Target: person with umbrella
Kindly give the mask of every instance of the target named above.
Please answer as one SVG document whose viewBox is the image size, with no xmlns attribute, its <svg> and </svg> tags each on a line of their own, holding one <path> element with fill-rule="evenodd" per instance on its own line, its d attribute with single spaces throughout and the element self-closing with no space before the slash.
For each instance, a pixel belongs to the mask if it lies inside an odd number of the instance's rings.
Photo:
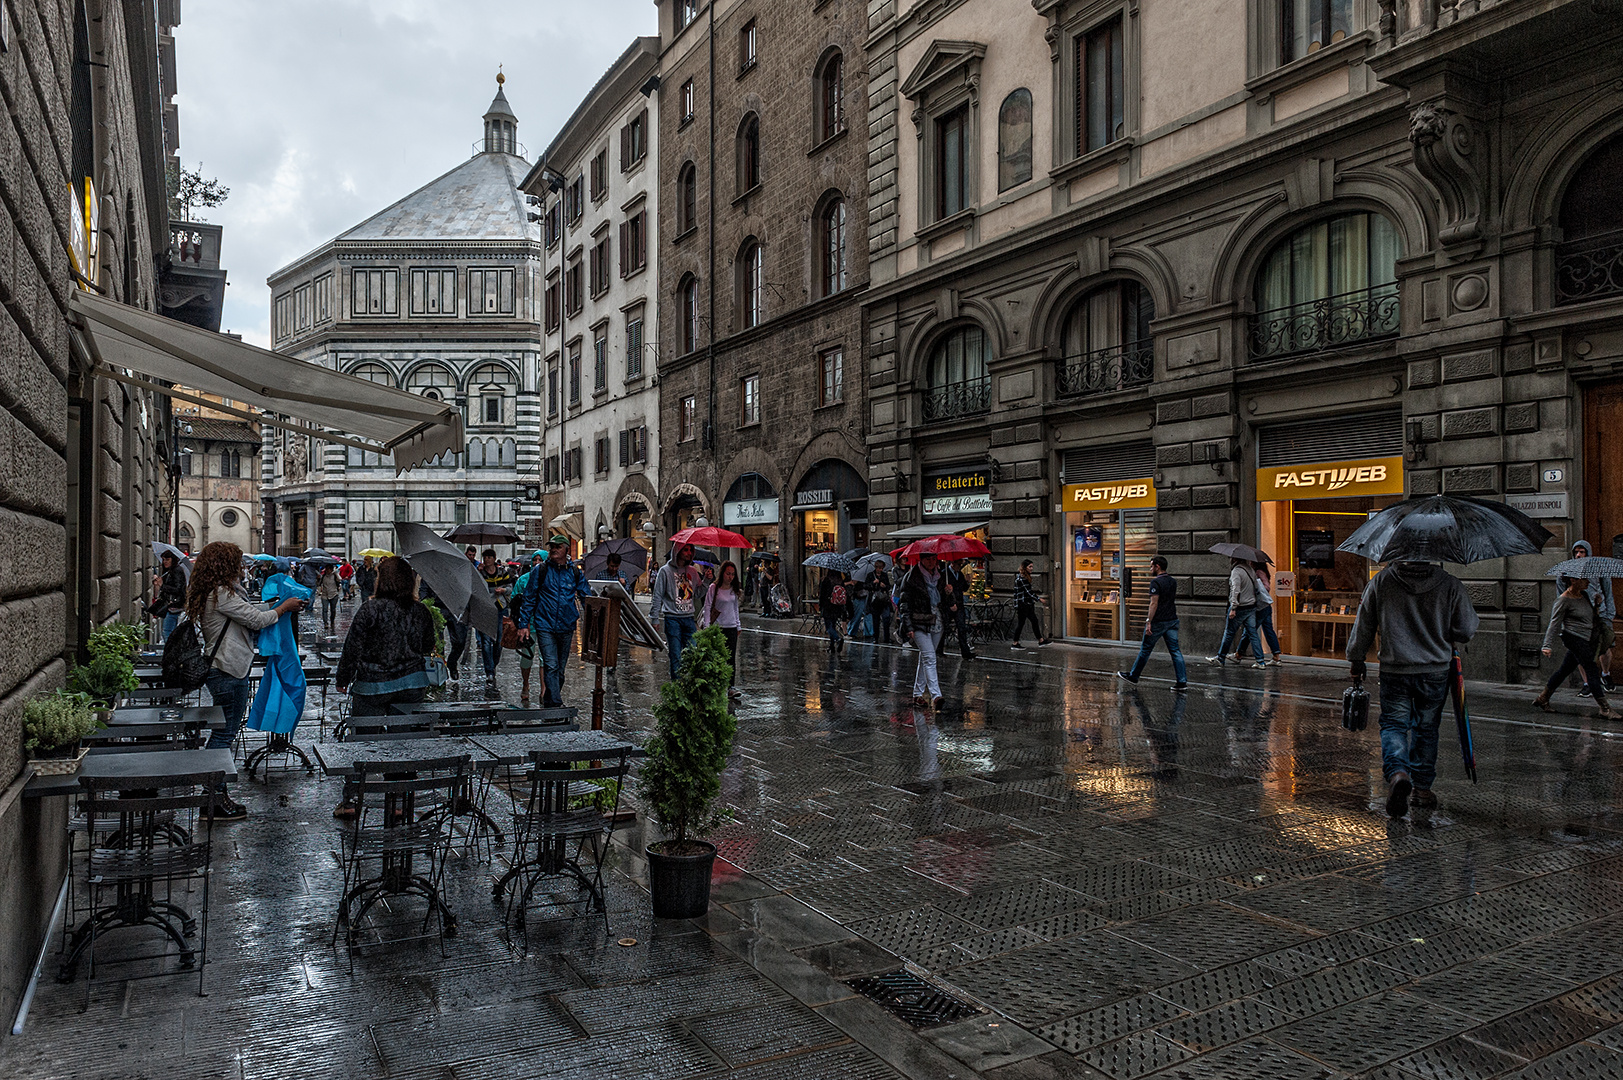
<svg viewBox="0 0 1623 1080">
<path fill-rule="evenodd" d="M 351 598 L 354 582 L 355 568 L 349 560 L 345 559 L 341 561 L 337 572 L 341 587 L 343 600 L 347 601 Z"/>
<path fill-rule="evenodd" d="M 939 681 L 937 655 L 944 628 L 944 607 L 950 588 L 940 568 L 938 556 L 931 550 L 917 556 L 917 562 L 904 576 L 899 587 L 899 602 L 902 614 L 902 638 L 918 648 L 919 658 L 914 681 L 914 704 L 939 710 L 944 704 Z"/>
<path fill-rule="evenodd" d="M 660 568 L 654 579 L 649 617 L 651 621 L 663 618 L 665 635 L 669 653 L 669 669 L 672 680 L 676 678 L 680 669 L 682 655 L 696 632 L 696 598 L 702 595 L 702 576 L 693 563 L 694 549 L 692 543 L 678 543 L 673 548 L 668 562 Z"/>
<path fill-rule="evenodd" d="M 738 641 L 741 629 L 740 611 L 743 598 L 739 585 L 737 564 L 729 561 L 722 564 L 717 580 L 709 587 L 699 620 L 700 627 L 712 625 L 720 627 L 729 648 L 732 672 L 729 684 L 729 697 L 736 699 L 742 695 L 736 686 Z"/>
<path fill-rule="evenodd" d="M 313 592 L 322 601 L 322 614 L 325 631 L 329 634 L 335 633 L 338 607 L 341 594 L 341 588 L 335 565 L 328 563 L 320 566 L 319 573 Z"/>
<path fill-rule="evenodd" d="M 892 593 L 892 581 L 883 563 L 874 566 L 868 579 L 869 601 L 869 613 L 877 622 L 877 637 L 886 645 L 892 644 L 892 628 L 895 612 L 895 602 Z"/>
<path fill-rule="evenodd" d="M 161 619 L 159 644 L 165 643 L 177 624 L 185 608 L 187 592 L 187 576 L 182 559 L 177 550 L 165 544 L 161 554 L 156 596 L 146 610 L 150 617 Z"/>
<path fill-rule="evenodd" d="M 521 704 L 529 704 L 531 675 L 535 659 L 535 639 L 528 634 L 519 636 L 517 648 L 521 672 Z M 538 550 L 530 556 L 529 565 L 523 574 L 518 577 L 514 587 L 515 594 L 522 598 L 527 589 L 531 576 L 546 557 L 546 553 Z"/>
<path fill-rule="evenodd" d="M 869 606 L 869 595 L 867 583 L 852 576 L 845 584 L 847 595 L 850 602 L 852 613 L 846 628 L 846 636 L 851 638 L 864 637 L 873 638 L 871 619 L 868 612 Z"/>
<path fill-rule="evenodd" d="M 761 605 L 761 614 L 765 617 L 774 617 L 772 593 L 779 584 L 779 564 L 777 560 L 766 560 L 761 569 L 758 586 Z"/>
<path fill-rule="evenodd" d="M 621 554 L 617 552 L 611 552 L 606 559 L 606 572 L 611 579 L 618 581 L 626 591 L 628 595 L 634 597 L 637 575 L 629 573 L 623 569 L 623 559 Z"/>
<path fill-rule="evenodd" d="M 1551 657 L 1557 641 L 1566 648 L 1563 661 L 1533 703 L 1544 712 L 1554 711 L 1549 700 L 1561 683 L 1576 670 L 1582 669 L 1591 695 L 1598 706 L 1602 719 L 1615 719 L 1619 715 L 1608 706 L 1601 674 L 1595 658 L 1599 634 L 1600 615 L 1589 592 L 1590 582 L 1584 577 L 1564 576 L 1559 579 L 1565 586 L 1555 602 L 1541 651 L 1544 657 Z"/>
<path fill-rule="evenodd" d="M 1228 603 L 1224 633 L 1217 653 L 1206 658 L 1208 663 L 1223 665 L 1229 660 L 1226 654 L 1231 640 L 1239 638 L 1249 645 L 1257 667 L 1267 667 L 1268 663 L 1264 656 L 1257 620 L 1257 579 L 1250 560 L 1239 556 L 1231 556 Z"/>
<path fill-rule="evenodd" d="M 1616 639 L 1614 623 L 1617 615 L 1611 577 L 1601 575 L 1590 579 L 1587 593 L 1598 615 L 1595 654 L 1596 667 L 1601 671 L 1601 685 L 1605 691 L 1615 690 L 1610 674 L 1611 653 Z M 1573 560 L 1594 557 L 1589 541 L 1579 540 L 1573 543 L 1571 553 Z M 1590 688 L 1586 685 L 1579 693 L 1588 694 Z M 1561 588 L 1567 587 L 1562 580 Z"/>
<path fill-rule="evenodd" d="M 555 534 L 549 538 L 547 560 L 529 573 L 525 588 L 518 596 L 515 619 L 521 645 L 533 636 L 538 638 L 544 670 L 545 693 L 542 704 L 546 709 L 563 707 L 562 691 L 568 657 L 572 650 L 574 631 L 579 618 L 578 599 L 593 596 L 583 572 L 570 560 L 568 536 Z"/>
<path fill-rule="evenodd" d="M 1346 651 L 1354 680 L 1363 680 L 1368 651 L 1379 634 L 1380 732 L 1384 778 L 1389 787 L 1386 809 L 1391 818 L 1403 817 L 1412 802 L 1419 809 L 1435 809 L 1436 799 L 1433 793 L 1441 718 L 1449 696 L 1449 675 L 1456 648 L 1472 640 L 1481 622 L 1460 581 L 1435 564 L 1422 561 L 1394 561 L 1372 579 L 1363 592 Z M 1260 647 L 1253 642 L 1253 651 L 1260 657 Z"/>
</svg>

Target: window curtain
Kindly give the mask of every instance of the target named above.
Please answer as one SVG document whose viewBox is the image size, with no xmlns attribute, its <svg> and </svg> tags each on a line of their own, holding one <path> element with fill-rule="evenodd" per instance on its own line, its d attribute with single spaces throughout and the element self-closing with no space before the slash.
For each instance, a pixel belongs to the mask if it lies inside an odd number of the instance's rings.
<svg viewBox="0 0 1623 1080">
<path fill-rule="evenodd" d="M 984 332 L 978 327 L 969 327 L 952 334 L 939 346 L 931 366 L 929 384 L 932 390 L 985 378 L 987 374 L 987 345 Z"/>
</svg>

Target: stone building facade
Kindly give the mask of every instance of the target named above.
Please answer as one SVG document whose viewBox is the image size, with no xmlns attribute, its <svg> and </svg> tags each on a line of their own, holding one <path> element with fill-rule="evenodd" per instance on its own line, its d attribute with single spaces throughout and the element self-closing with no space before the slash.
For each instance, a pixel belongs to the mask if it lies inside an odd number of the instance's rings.
<svg viewBox="0 0 1623 1080">
<path fill-rule="evenodd" d="M 1369 565 L 1333 550 L 1368 513 L 1405 495 L 1441 491 L 1509 500 L 1540 516 L 1558 535 L 1546 553 L 1461 569 L 1485 623 L 1466 663 L 1479 676 L 1515 680 L 1537 666 L 1536 632 L 1554 594 L 1543 569 L 1580 532 L 1605 550 L 1623 529 L 1623 482 L 1606 429 L 1623 400 L 1609 373 L 1623 348 L 1623 219 L 1603 191 L 1623 151 L 1623 100 L 1586 74 L 1619 66 L 1619 24 L 1587 2 L 1406 3 L 1334 0 L 1297 26 L 1294 4 L 1219 0 L 1193 5 L 1144 0 L 1036 0 L 1032 3 L 870 0 L 868 29 L 870 285 L 866 308 L 871 516 L 881 535 L 921 524 L 974 525 L 943 491 L 983 492 L 996 585 L 1005 588 L 1021 557 L 1036 559 L 1059 634 L 1131 642 L 1141 630 L 1149 557 L 1166 554 L 1180 582 L 1187 652 L 1210 651 L 1220 631 L 1227 561 L 1205 551 L 1219 540 L 1259 544 L 1274 555 L 1285 652 L 1329 658 L 1341 653 Z"/>
<path fill-rule="evenodd" d="M 238 419 L 210 416 L 204 407 L 188 405 L 176 409 L 175 424 L 179 455 L 176 479 L 176 526 L 169 540 L 184 551 L 197 552 L 213 540 L 234 543 L 245 551 L 256 550 L 261 535 L 258 472 L 261 462 L 262 437 L 254 425 Z"/>
<path fill-rule="evenodd" d="M 659 180 L 657 84 L 659 38 L 636 39 L 586 96 L 521 185 L 541 207 L 547 258 L 543 291 L 544 374 L 539 387 L 544 414 L 542 462 L 545 520 L 587 550 L 606 537 L 642 537 L 658 503 L 658 212 Z"/>
<path fill-rule="evenodd" d="M 710 4 L 661 0 L 660 143 L 660 524 L 663 535 L 703 518 L 744 533 L 760 551 L 782 553 L 785 582 L 798 594 L 805 587 L 797 564 L 810 551 L 862 547 L 869 541 L 860 301 L 869 276 L 862 224 L 867 220 L 867 105 L 862 76 L 866 12 L 856 0 L 801 4 L 722 0 Z"/>
<path fill-rule="evenodd" d="M 315 545 L 342 555 L 373 547 L 394 548 L 394 520 L 419 521 L 442 533 L 465 521 L 499 522 L 524 529 L 528 545 L 539 543 L 543 526 L 540 484 L 540 292 L 544 266 L 540 232 L 519 185 L 530 169 L 516 136 L 517 121 L 500 87 L 483 119 L 485 135 L 468 161 L 270 276 L 273 348 L 311 363 L 456 405 L 463 411 L 467 448 L 399 477 L 386 457 L 286 430 L 265 438 L 262 456 L 263 551 L 289 554 Z"/>
<path fill-rule="evenodd" d="M 0 479 L 0 626 L 5 627 L 0 665 L 0 1014 L 13 1017 L 47 930 L 65 870 L 61 854 L 66 800 L 23 800 L 27 778 L 20 721 L 27 699 L 63 685 L 67 667 L 94 626 L 115 619 L 137 619 L 152 563 L 149 545 L 162 527 L 168 441 L 168 402 L 91 374 L 88 353 L 70 324 L 69 295 L 83 287 L 151 312 L 168 239 L 161 102 L 174 91 L 161 74 L 158 37 L 179 22 L 174 4 L 84 2 L 0 4 L 0 203 L 0 398 L 4 403 Z"/>
</svg>

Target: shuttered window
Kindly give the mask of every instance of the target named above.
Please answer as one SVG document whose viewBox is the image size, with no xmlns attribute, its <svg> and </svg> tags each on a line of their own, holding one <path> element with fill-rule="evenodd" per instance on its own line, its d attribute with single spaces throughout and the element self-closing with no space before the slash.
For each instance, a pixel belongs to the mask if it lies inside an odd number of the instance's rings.
<svg viewBox="0 0 1623 1080">
<path fill-rule="evenodd" d="M 1259 428 L 1257 434 L 1257 461 L 1260 468 L 1398 456 L 1404 452 L 1403 417 L 1401 408 L 1333 417 L 1317 418 Z"/>
<path fill-rule="evenodd" d="M 1156 468 L 1154 443 L 1149 440 L 1067 450 L 1063 462 L 1063 482 L 1068 484 L 1104 482 L 1140 478 L 1152 475 Z"/>
</svg>

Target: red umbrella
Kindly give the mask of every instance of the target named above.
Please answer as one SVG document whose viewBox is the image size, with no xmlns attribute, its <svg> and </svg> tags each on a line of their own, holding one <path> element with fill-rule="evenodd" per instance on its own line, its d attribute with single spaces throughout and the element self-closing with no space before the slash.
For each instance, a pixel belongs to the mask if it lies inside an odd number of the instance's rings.
<svg viewBox="0 0 1623 1080">
<path fill-rule="evenodd" d="M 698 546 L 749 549 L 753 549 L 754 545 L 751 541 L 739 534 L 719 527 L 707 526 L 687 528 L 671 535 L 669 542 L 673 545 L 691 544 Z"/>
<path fill-rule="evenodd" d="M 892 556 L 902 562 L 910 562 L 925 554 L 934 554 L 947 561 L 990 556 L 990 552 L 986 545 L 975 539 L 955 534 L 942 534 L 913 542 L 891 552 Z"/>
</svg>

